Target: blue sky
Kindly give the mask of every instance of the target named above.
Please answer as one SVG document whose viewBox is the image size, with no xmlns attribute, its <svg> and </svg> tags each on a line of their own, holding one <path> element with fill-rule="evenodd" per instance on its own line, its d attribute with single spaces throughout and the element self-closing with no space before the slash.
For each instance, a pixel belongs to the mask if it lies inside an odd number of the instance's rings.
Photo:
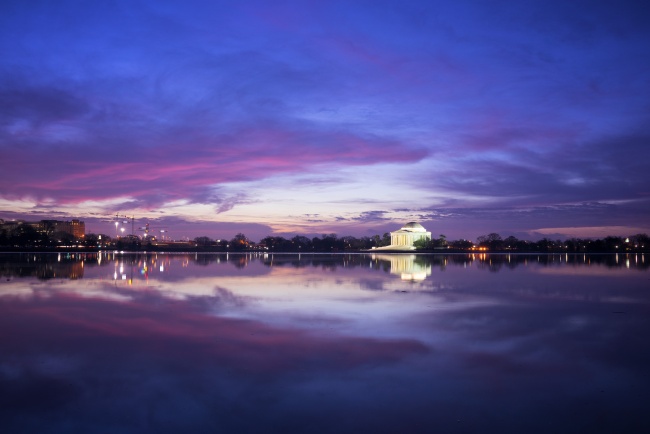
<svg viewBox="0 0 650 434">
<path fill-rule="evenodd" d="M 488 232 L 529 237 L 626 235 L 650 231 L 650 176 L 647 168 L 650 155 L 650 7 L 637 2 L 477 1 L 444 2 L 226 1 L 4 2 L 0 13 L 0 218 L 84 218 L 89 231 L 110 233 L 114 226 L 102 221 L 117 213 L 169 227 L 173 236 L 230 237 L 241 231 L 255 240 L 270 234 L 308 234 L 371 235 L 400 227 L 406 221 L 417 220 L 434 233 L 473 239 Z"/>
</svg>

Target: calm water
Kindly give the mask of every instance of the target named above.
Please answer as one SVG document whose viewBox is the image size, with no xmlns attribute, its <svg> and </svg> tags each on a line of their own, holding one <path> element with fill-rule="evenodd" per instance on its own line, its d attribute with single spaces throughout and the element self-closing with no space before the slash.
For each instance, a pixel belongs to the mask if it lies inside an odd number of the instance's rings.
<svg viewBox="0 0 650 434">
<path fill-rule="evenodd" d="M 650 263 L 646 255 L 555 256 L 461 255 L 315 255 L 42 255 L 0 255 L 0 433 L 243 433 L 247 432 L 370 433 L 479 433 L 650 433 Z"/>
</svg>

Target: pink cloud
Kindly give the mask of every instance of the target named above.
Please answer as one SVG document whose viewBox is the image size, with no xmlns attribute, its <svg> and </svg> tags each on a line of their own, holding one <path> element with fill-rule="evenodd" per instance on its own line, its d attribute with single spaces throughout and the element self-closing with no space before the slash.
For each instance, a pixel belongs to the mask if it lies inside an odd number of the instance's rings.
<svg viewBox="0 0 650 434">
<path fill-rule="evenodd" d="M 89 146 L 73 145 L 33 146 L 17 146 L 7 150 L 5 157 L 6 169 L 0 175 L 0 195 L 11 198 L 32 197 L 40 199 L 52 197 L 61 203 L 76 203 L 91 199 L 104 199 L 127 196 L 154 201 L 152 207 L 168 200 L 188 198 L 192 200 L 207 194 L 207 189 L 214 184 L 259 179 L 283 173 L 296 173 L 310 170 L 315 165 L 329 164 L 344 165 L 364 165 L 382 162 L 417 161 L 428 154 L 423 148 L 408 148 L 397 142 L 375 137 L 363 137 L 349 133 L 290 130 L 274 126 L 264 128 L 242 129 L 231 134 L 193 140 L 189 138 L 166 139 L 152 149 L 134 146 L 115 149 L 101 144 Z"/>
</svg>

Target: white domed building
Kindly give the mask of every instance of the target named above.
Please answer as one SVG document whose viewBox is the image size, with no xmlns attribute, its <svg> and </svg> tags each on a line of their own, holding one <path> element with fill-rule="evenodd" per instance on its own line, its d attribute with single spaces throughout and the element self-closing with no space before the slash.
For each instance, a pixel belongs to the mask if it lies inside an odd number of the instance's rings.
<svg viewBox="0 0 650 434">
<path fill-rule="evenodd" d="M 423 226 L 416 222 L 409 222 L 399 229 L 399 230 L 391 232 L 391 245 L 377 248 L 376 250 L 415 250 L 414 243 L 421 239 L 431 239 L 431 232 L 428 232 Z"/>
</svg>

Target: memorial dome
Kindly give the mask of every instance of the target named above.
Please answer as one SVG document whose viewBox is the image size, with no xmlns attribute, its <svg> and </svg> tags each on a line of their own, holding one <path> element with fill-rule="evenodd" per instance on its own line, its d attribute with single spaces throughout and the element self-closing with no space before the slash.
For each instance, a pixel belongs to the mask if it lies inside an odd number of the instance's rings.
<svg viewBox="0 0 650 434">
<path fill-rule="evenodd" d="M 416 222 L 410 222 L 406 224 L 401 228 L 402 231 L 415 232 L 426 232 L 426 230 L 423 226 Z"/>
</svg>

